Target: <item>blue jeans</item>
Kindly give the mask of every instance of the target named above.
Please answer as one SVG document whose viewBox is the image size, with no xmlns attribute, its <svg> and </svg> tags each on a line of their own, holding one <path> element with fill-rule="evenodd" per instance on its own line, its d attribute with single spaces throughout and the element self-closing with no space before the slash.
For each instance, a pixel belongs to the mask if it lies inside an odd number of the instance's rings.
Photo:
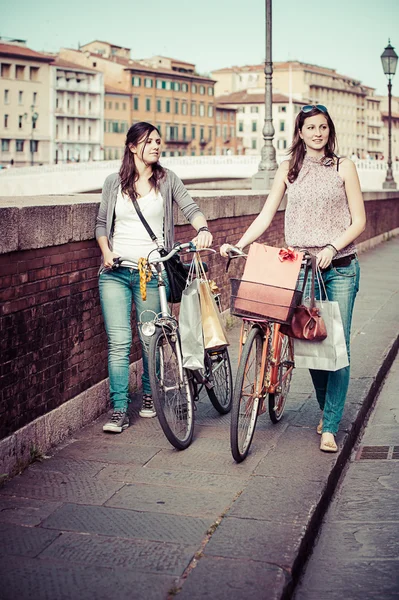
<svg viewBox="0 0 399 600">
<path fill-rule="evenodd" d="M 128 405 L 129 359 L 132 341 L 131 317 L 132 299 L 135 305 L 136 321 L 150 321 L 154 318 L 152 313 L 146 313 L 140 318 L 142 311 L 146 310 L 153 311 L 157 314 L 161 311 L 157 278 L 155 274 L 147 284 L 147 299 L 143 302 L 140 291 L 138 270 L 120 266 L 116 271 L 109 270 L 103 271 L 99 277 L 99 285 L 100 299 L 108 340 L 108 367 L 110 386 L 110 397 L 114 410 L 126 410 Z M 151 394 L 148 370 L 148 351 L 150 338 L 143 335 L 140 328 L 138 328 L 139 338 L 141 343 L 143 364 L 142 386 L 144 394 Z M 169 294 L 169 285 L 165 272 L 163 276 L 167 294 Z"/>
<path fill-rule="evenodd" d="M 337 371 L 310 370 L 313 383 L 320 408 L 323 412 L 323 432 L 337 433 L 342 416 L 350 379 L 350 365 Z M 353 309 L 356 296 L 359 289 L 360 271 L 358 259 L 354 258 L 349 266 L 341 267 L 333 267 L 321 272 L 328 300 L 338 302 L 340 310 L 344 331 L 348 355 L 350 361 L 350 337 Z M 310 296 L 310 276 L 304 294 L 304 298 Z M 316 280 L 315 289 L 315 298 L 320 300 L 320 290 Z M 325 299 L 324 291 L 321 299 Z"/>
</svg>

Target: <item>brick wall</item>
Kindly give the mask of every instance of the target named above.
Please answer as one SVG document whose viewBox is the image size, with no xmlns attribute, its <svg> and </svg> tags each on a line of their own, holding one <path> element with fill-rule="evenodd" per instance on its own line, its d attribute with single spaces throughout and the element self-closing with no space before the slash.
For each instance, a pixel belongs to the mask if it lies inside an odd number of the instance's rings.
<svg viewBox="0 0 399 600">
<path fill-rule="evenodd" d="M 35 207 L 26 207 L 26 199 L 19 210 L 0 207 L 0 212 L 6 232 L 15 231 L 2 244 L 0 258 L 0 440 L 41 415 L 45 414 L 107 377 L 107 350 L 97 286 L 97 273 L 100 254 L 92 235 L 97 204 L 90 206 L 75 198 L 70 207 L 73 217 L 69 218 L 67 205 L 51 208 L 51 223 L 44 223 L 42 207 L 36 207 L 41 216 L 35 219 Z M 236 242 L 263 205 L 264 198 L 248 191 L 239 198 L 226 195 L 196 197 L 202 209 L 208 216 L 216 247 L 226 241 Z M 382 193 L 365 194 L 368 219 L 367 229 L 359 240 L 364 241 L 399 227 L 399 195 Z M 210 278 L 215 279 L 222 291 L 223 306 L 227 308 L 229 300 L 229 277 L 240 276 L 243 266 L 242 260 L 233 261 L 229 273 L 225 272 L 226 261 L 217 254 L 211 254 L 205 258 L 209 266 Z M 267 233 L 260 240 L 276 246 L 284 245 L 283 232 L 284 211 L 280 209 Z M 192 227 L 177 220 L 176 237 L 177 241 L 186 241 L 192 237 Z M 141 357 L 136 333 L 130 360 L 135 361 Z M 46 228 L 45 247 L 41 247 L 39 227 Z M 72 227 L 61 235 L 60 230 L 70 221 Z M 52 237 L 47 233 L 53 231 Z"/>
</svg>

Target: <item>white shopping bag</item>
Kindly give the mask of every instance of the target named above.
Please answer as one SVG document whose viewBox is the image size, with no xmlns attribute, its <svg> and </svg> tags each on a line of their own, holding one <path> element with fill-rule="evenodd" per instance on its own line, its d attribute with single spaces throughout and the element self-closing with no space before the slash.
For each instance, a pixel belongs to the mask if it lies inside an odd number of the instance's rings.
<svg viewBox="0 0 399 600">
<path fill-rule="evenodd" d="M 316 301 L 316 305 L 319 309 L 326 325 L 327 333 L 327 338 L 321 341 L 314 341 L 293 339 L 294 347 L 295 366 L 298 368 L 303 368 L 332 371 L 336 371 L 349 365 L 343 326 L 338 302 L 334 301 Z"/>
<path fill-rule="evenodd" d="M 179 317 L 179 327 L 183 358 L 183 367 L 189 369 L 204 369 L 204 344 L 200 301 L 198 287 L 199 281 L 195 278 L 185 289 L 182 294 Z"/>
</svg>

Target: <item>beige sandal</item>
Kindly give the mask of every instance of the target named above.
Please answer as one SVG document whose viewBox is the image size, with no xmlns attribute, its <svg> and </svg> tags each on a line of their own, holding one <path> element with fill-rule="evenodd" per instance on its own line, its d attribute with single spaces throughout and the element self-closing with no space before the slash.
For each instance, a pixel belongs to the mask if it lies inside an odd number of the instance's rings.
<svg viewBox="0 0 399 600">
<path fill-rule="evenodd" d="M 334 435 L 332 433 L 328 432 L 324 432 L 321 437 L 320 450 L 324 451 L 325 452 L 336 452 L 338 451 L 338 447 L 335 441 Z"/>
<path fill-rule="evenodd" d="M 323 417 L 321 417 L 318 425 L 317 426 L 316 430 L 317 434 L 321 435 L 322 434 L 323 424 Z"/>
</svg>

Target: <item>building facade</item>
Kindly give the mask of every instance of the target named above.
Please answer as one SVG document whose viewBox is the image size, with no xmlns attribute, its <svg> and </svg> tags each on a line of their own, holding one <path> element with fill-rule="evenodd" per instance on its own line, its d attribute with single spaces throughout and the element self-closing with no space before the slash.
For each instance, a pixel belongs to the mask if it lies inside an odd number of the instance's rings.
<svg viewBox="0 0 399 600">
<path fill-rule="evenodd" d="M 0 163 L 3 167 L 12 165 L 19 166 L 42 164 L 50 162 L 51 152 L 52 124 L 50 116 L 51 93 L 50 88 L 50 82 L 51 72 L 50 68 L 53 58 L 29 49 L 24 41 L 13 43 L 4 43 L 0 41 L 0 128 L 1 134 Z"/>
<path fill-rule="evenodd" d="M 384 155 L 384 123 L 381 114 L 381 98 L 374 96 L 366 96 L 366 110 L 365 114 L 367 130 L 366 158 L 375 159 L 382 159 Z"/>
<path fill-rule="evenodd" d="M 380 149 L 374 144 L 370 144 L 371 140 L 370 135 L 378 135 L 374 130 L 379 127 L 368 123 L 370 99 L 374 97 L 374 89 L 363 85 L 359 80 L 339 74 L 335 70 L 297 61 L 273 63 L 273 91 L 288 96 L 293 101 L 302 104 L 322 104 L 327 107 L 336 127 L 338 142 L 338 153 L 343 156 L 351 156 L 355 154 L 362 158 L 366 157 L 370 148 L 375 149 L 377 155 Z M 260 94 L 264 89 L 264 65 L 253 65 L 249 66 L 227 68 L 212 72 L 211 76 L 218 81 L 215 85 L 218 94 L 221 89 L 226 93 L 231 93 L 242 89 L 258 90 Z"/>
<path fill-rule="evenodd" d="M 52 112 L 54 124 L 54 134 L 52 142 L 52 162 L 83 162 L 103 159 L 104 129 L 104 94 L 103 75 L 95 70 L 82 67 L 76 64 L 57 57 L 51 67 L 52 85 L 54 92 L 54 99 L 52 107 Z"/>
<path fill-rule="evenodd" d="M 236 120 L 237 154 L 259 155 L 264 143 L 263 130 L 265 115 L 264 93 L 259 93 L 255 87 L 250 89 L 237 92 L 217 98 L 218 105 L 233 108 L 237 111 Z M 294 121 L 302 103 L 297 101 L 292 101 L 286 96 L 282 94 L 273 94 L 272 116 L 275 133 L 273 141 L 280 161 L 286 156 L 292 137 Z"/>
<path fill-rule="evenodd" d="M 107 160 L 119 159 L 123 156 L 126 134 L 131 124 L 131 96 L 128 92 L 106 85 L 104 99 L 104 159 Z"/>
<path fill-rule="evenodd" d="M 237 110 L 235 107 L 223 104 L 216 104 L 216 126 L 215 130 L 216 134 L 215 147 L 215 151 L 216 155 L 243 154 L 241 141 L 237 136 L 237 127 L 236 118 Z"/>
<path fill-rule="evenodd" d="M 391 103 L 391 147 L 392 161 L 399 161 L 399 97 L 392 96 Z M 379 96 L 378 98 L 380 101 L 382 128 L 381 132 L 382 140 L 382 156 L 386 161 L 388 157 L 388 125 L 389 121 L 388 106 L 388 96 Z"/>
<path fill-rule="evenodd" d="M 78 50 L 64 49 L 60 50 L 60 56 L 104 73 L 105 85 L 128 92 L 131 98 L 130 122 L 148 121 L 154 124 L 160 129 L 164 143 L 163 154 L 167 156 L 215 154 L 215 127 L 216 117 L 214 91 L 215 80 L 200 75 L 196 72 L 194 64 L 161 56 L 156 56 L 138 61 L 127 58 L 126 53 L 127 49 L 109 45 L 108 49 L 104 49 L 105 42 L 92 42 L 83 46 Z"/>
</svg>

